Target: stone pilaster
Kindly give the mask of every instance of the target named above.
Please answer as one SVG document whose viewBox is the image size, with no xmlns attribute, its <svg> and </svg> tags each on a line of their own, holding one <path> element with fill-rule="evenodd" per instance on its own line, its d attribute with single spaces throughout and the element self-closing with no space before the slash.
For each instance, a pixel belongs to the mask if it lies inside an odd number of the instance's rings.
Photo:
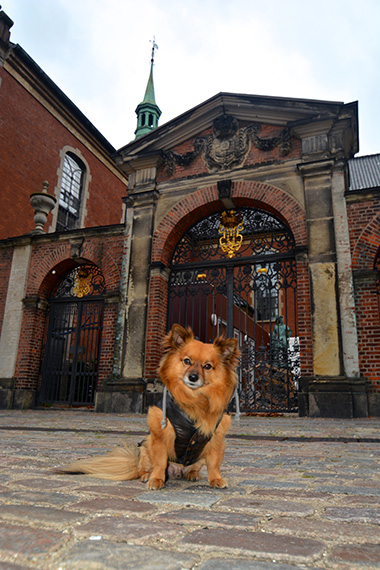
<svg viewBox="0 0 380 570">
<path fill-rule="evenodd" d="M 349 238 L 344 197 L 345 183 L 343 162 L 329 159 L 306 163 L 299 167 L 304 179 L 305 199 L 307 215 L 309 260 L 312 301 L 312 315 L 313 377 L 300 379 L 300 414 L 315 417 L 360 417 L 368 415 L 366 382 L 360 378 L 353 292 Z"/>
<path fill-rule="evenodd" d="M 20 335 L 23 310 L 23 300 L 25 296 L 25 292 L 31 253 L 31 247 L 30 243 L 26 243 L 15 248 L 13 254 L 12 263 L 5 306 L 3 325 L 0 340 L 0 407 L 12 407 L 13 401 L 14 378 Z"/>
<path fill-rule="evenodd" d="M 155 208 L 157 194 L 156 190 L 151 190 L 137 193 L 133 195 L 134 204 L 133 208 L 134 212 L 131 252 L 130 274 L 127 298 L 127 334 L 123 372 L 123 378 L 130 382 L 141 382 L 143 377 L 145 355 L 146 323 L 149 282 L 149 276 L 151 257 L 152 238 Z"/>
<path fill-rule="evenodd" d="M 344 194 L 345 192 L 345 174 L 343 169 L 344 165 L 341 161 L 334 167 L 332 175 L 332 198 L 334 218 L 335 241 L 336 245 L 338 280 L 338 291 L 340 307 L 340 321 L 342 341 L 342 355 L 344 376 L 351 378 L 359 378 L 360 374 L 359 369 L 359 363 L 358 344 L 356 320 L 351 256 L 346 203 Z"/>
<path fill-rule="evenodd" d="M 127 223 L 129 227 L 128 249 L 129 259 L 123 261 L 127 264 L 124 268 L 126 273 L 124 285 L 125 289 L 121 297 L 121 312 L 118 331 L 120 347 L 117 353 L 121 358 L 115 364 L 113 377 L 109 379 L 103 392 L 97 394 L 96 410 L 102 412 L 142 412 L 144 408 L 145 390 L 144 371 L 149 282 L 149 276 L 151 260 L 152 237 L 156 203 L 158 196 L 155 186 L 155 178 L 156 170 L 153 166 L 139 170 L 130 177 L 129 193 L 127 208 Z"/>
<path fill-rule="evenodd" d="M 313 368 L 315 376 L 339 376 L 341 372 L 337 298 L 336 294 L 337 280 L 333 209 L 331 193 L 331 173 L 332 161 L 326 160 L 301 165 L 300 170 L 304 179 L 305 198 L 307 219 L 309 263 L 312 294 L 313 360 Z"/>
</svg>

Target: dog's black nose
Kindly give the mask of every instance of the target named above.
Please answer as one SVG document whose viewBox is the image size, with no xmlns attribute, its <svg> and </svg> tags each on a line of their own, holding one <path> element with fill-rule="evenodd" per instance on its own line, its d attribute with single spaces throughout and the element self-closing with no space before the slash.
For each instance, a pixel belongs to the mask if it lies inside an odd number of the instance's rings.
<svg viewBox="0 0 380 570">
<path fill-rule="evenodd" d="M 189 381 L 194 383 L 197 382 L 198 378 L 198 374 L 196 373 L 190 373 L 188 377 Z"/>
</svg>

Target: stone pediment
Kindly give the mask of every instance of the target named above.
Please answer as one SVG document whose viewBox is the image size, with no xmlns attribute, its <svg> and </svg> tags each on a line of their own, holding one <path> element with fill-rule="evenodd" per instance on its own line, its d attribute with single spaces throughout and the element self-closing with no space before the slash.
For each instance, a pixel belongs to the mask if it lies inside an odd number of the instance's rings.
<svg viewBox="0 0 380 570">
<path fill-rule="evenodd" d="M 209 170 L 215 170 L 234 167 L 242 163 L 249 144 L 253 144 L 260 150 L 267 151 L 279 146 L 283 156 L 289 149 L 290 135 L 300 138 L 320 137 L 331 131 L 337 123 L 345 122 L 347 127 L 351 132 L 350 138 L 353 153 L 357 152 L 357 104 L 299 99 L 291 99 L 261 96 L 221 93 L 153 130 L 149 133 L 121 148 L 115 155 L 116 162 L 127 174 L 139 169 L 139 164 L 155 166 L 164 159 L 169 170 L 175 166 L 176 160 L 188 161 L 201 154 Z M 194 140 L 194 145 L 190 152 L 180 158 L 173 153 L 175 148 L 189 140 Z M 277 128 L 276 136 L 268 140 L 260 134 L 261 125 L 267 125 Z M 205 136 L 201 135 L 209 129 L 212 134 Z"/>
</svg>

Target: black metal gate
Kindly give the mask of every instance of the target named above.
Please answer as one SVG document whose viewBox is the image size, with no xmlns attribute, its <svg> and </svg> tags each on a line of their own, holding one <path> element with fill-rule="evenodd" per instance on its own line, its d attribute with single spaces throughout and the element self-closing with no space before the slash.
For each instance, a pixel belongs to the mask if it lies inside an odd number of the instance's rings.
<svg viewBox="0 0 380 570">
<path fill-rule="evenodd" d="M 240 408 L 245 412 L 273 412 L 296 411 L 298 380 L 300 374 L 299 347 L 297 328 L 296 271 L 293 236 L 285 224 L 273 215 L 263 210 L 247 208 L 213 215 L 191 227 L 177 245 L 172 261 L 169 289 L 168 329 L 176 322 L 185 326 L 191 326 L 196 336 L 207 343 L 222 334 L 237 338 L 241 351 L 241 359 L 238 372 Z"/>
<path fill-rule="evenodd" d="M 50 312 L 43 365 L 41 390 L 39 399 L 41 403 L 57 403 L 69 405 L 93 405 L 98 375 L 99 358 L 102 328 L 104 302 L 100 296 L 104 291 L 104 280 L 99 270 L 94 266 L 88 265 L 77 268 L 70 272 L 56 290 L 50 304 Z"/>
</svg>

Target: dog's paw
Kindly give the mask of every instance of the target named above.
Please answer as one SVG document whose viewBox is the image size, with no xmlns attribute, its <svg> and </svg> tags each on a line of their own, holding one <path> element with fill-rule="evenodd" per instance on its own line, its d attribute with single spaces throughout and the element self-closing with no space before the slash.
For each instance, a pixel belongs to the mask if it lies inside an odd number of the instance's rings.
<svg viewBox="0 0 380 570">
<path fill-rule="evenodd" d="M 161 479 L 155 478 L 149 479 L 147 486 L 149 490 L 158 490 L 164 487 L 165 482 Z"/>
<path fill-rule="evenodd" d="M 191 471 L 187 473 L 185 477 L 186 477 L 187 480 L 192 481 L 199 481 L 200 479 L 200 473 L 197 471 Z"/>
<path fill-rule="evenodd" d="M 140 475 L 140 481 L 145 483 L 149 480 L 150 474 L 151 473 L 147 472 Z"/>
<path fill-rule="evenodd" d="M 228 483 L 222 478 L 217 478 L 219 479 L 214 479 L 209 481 L 210 486 L 214 488 L 226 488 L 228 487 Z"/>
</svg>

